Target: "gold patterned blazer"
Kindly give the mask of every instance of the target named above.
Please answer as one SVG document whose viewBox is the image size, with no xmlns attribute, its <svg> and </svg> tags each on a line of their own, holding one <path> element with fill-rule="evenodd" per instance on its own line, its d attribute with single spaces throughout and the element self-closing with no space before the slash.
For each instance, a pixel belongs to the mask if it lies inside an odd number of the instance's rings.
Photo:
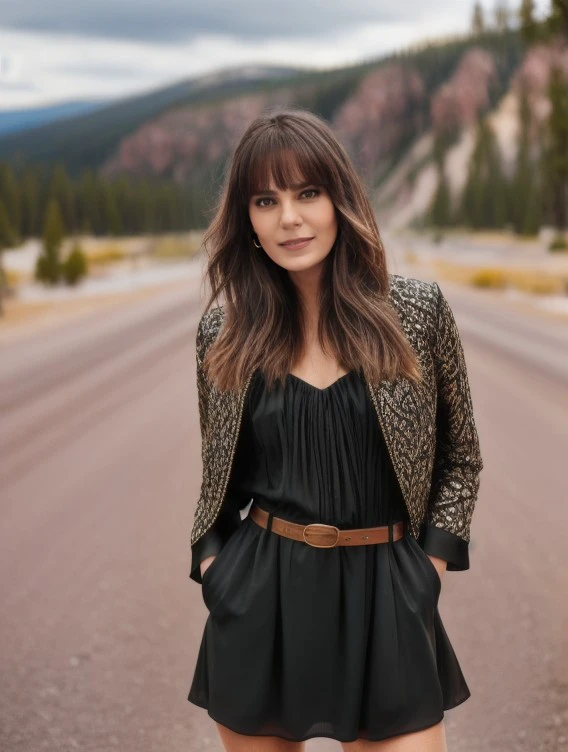
<svg viewBox="0 0 568 752">
<path fill-rule="evenodd" d="M 475 422 L 463 350 L 453 313 L 438 284 L 389 273 L 389 301 L 399 314 L 403 329 L 421 364 L 424 376 L 419 386 L 404 377 L 377 383 L 366 383 L 409 514 L 410 532 L 428 553 L 446 560 L 448 570 L 469 569 L 470 525 L 479 487 L 479 475 L 483 465 Z M 207 349 L 215 339 L 223 323 L 224 307 L 220 305 L 204 314 L 198 323 L 196 344 L 198 403 L 201 433 L 202 481 L 191 534 L 193 560 L 189 577 L 201 583 L 199 562 L 204 556 L 203 544 L 214 536 L 214 544 L 209 546 L 208 554 L 217 552 L 240 520 L 218 527 L 223 533 L 214 535 L 216 526 L 222 520 L 243 411 L 243 407 L 252 373 L 240 392 L 222 392 L 206 378 L 202 365 Z"/>
</svg>

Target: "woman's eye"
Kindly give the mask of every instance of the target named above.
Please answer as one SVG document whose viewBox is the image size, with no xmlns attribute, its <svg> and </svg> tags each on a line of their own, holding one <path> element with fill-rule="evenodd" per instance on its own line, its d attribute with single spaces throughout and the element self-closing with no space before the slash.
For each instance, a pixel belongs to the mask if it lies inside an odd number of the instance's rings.
<svg viewBox="0 0 568 752">
<path fill-rule="evenodd" d="M 261 208 L 265 208 L 269 206 L 273 199 L 269 197 L 262 197 L 255 200 L 255 205 Z M 307 189 L 303 191 L 300 195 L 308 198 L 309 199 L 314 198 L 320 195 L 320 190 L 313 188 L 315 189 Z M 270 202 L 268 203 L 262 203 L 264 202 Z"/>
</svg>

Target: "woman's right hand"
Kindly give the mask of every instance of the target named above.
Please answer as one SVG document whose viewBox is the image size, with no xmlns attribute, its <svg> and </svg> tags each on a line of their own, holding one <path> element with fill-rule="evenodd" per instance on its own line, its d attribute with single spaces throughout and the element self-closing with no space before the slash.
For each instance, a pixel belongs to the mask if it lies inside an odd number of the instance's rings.
<svg viewBox="0 0 568 752">
<path fill-rule="evenodd" d="M 216 556 L 214 555 L 204 558 L 200 564 L 200 569 L 202 578 L 204 574 L 207 569 L 212 563 Z"/>
</svg>

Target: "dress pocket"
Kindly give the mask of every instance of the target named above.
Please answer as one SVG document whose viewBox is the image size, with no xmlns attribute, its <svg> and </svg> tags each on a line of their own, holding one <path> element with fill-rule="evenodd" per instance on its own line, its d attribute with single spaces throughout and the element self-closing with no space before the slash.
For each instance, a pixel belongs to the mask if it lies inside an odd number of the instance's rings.
<svg viewBox="0 0 568 752">
<path fill-rule="evenodd" d="M 419 553 L 420 557 L 423 559 L 426 570 L 429 572 L 429 578 L 434 590 L 434 594 L 437 602 L 440 594 L 442 582 L 437 569 L 428 555 L 413 536 L 410 536 L 412 543 Z"/>
<path fill-rule="evenodd" d="M 430 570 L 435 586 L 438 596 L 441 589 L 441 579 L 437 569 L 428 555 L 423 549 L 419 546 L 423 554 L 427 564 Z"/>
<path fill-rule="evenodd" d="M 202 596 L 205 604 L 210 611 L 211 609 L 212 601 L 210 597 L 211 591 L 211 585 L 215 583 L 217 572 L 226 552 L 227 544 L 226 542 L 202 575 Z"/>
</svg>

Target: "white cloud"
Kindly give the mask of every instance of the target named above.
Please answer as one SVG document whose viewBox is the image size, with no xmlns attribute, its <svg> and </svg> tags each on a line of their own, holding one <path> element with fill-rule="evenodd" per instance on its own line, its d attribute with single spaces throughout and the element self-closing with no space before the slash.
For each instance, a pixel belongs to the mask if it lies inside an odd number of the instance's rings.
<svg viewBox="0 0 568 752">
<path fill-rule="evenodd" d="M 399 18 L 349 26 L 329 22 L 311 27 L 312 33 L 292 34 L 291 23 L 310 16 L 294 16 L 288 3 L 279 3 L 277 7 L 290 16 L 281 35 L 262 33 L 258 19 L 259 9 L 272 12 L 276 5 L 264 5 L 252 0 L 238 3 L 243 15 L 234 34 L 217 31 L 201 32 L 183 43 L 175 33 L 170 40 L 162 39 L 162 34 L 144 33 L 142 20 L 132 27 L 138 35 L 131 33 L 129 39 L 72 33 L 71 28 L 80 28 L 81 18 L 89 20 L 89 9 L 96 8 L 101 31 L 117 3 L 85 3 L 81 0 L 74 0 L 75 12 L 66 19 L 62 11 L 68 6 L 60 1 L 48 18 L 51 31 L 29 31 L 0 28 L 0 110 L 38 106 L 76 99 L 88 100 L 121 98 L 222 68 L 250 63 L 279 64 L 325 68 L 372 59 L 423 39 L 468 30 L 472 3 L 468 0 L 442 0 L 433 6 L 413 0 L 398 4 L 382 1 L 382 8 L 395 8 Z M 379 15 L 381 0 L 355 0 L 348 5 L 344 0 L 335 0 L 336 8 L 350 7 L 352 19 L 367 18 L 373 7 Z M 219 29 L 226 29 L 226 21 L 218 17 L 225 0 L 216 0 L 210 5 L 202 3 L 201 28 L 214 28 L 216 16 Z M 13 27 L 30 25 L 31 13 L 11 15 Z M 250 22 L 258 31 L 254 40 L 236 32 Z M 6 22 L 6 0 L 0 0 L 0 17 Z M 334 13 L 333 0 L 329 0 L 326 9 L 331 17 Z M 33 18 L 35 27 L 41 27 L 41 14 Z M 302 4 L 299 0 L 294 0 L 297 10 Z M 149 10 L 148 2 L 138 8 Z M 170 1 L 170 7 L 184 8 Z M 545 0 L 540 0 L 541 8 L 547 7 Z M 492 8 L 492 3 L 485 2 L 486 9 Z"/>
</svg>

